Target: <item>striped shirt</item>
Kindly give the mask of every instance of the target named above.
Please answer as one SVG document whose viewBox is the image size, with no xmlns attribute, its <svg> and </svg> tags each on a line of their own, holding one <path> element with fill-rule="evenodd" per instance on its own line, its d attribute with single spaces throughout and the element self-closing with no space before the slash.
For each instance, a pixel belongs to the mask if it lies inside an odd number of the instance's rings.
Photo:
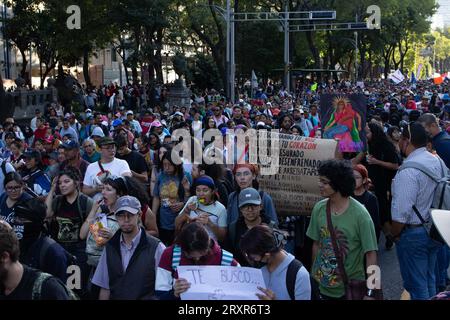
<svg viewBox="0 0 450 320">
<path fill-rule="evenodd" d="M 437 183 L 425 174 L 417 169 L 413 168 L 407 168 L 399 170 L 394 178 L 392 185 L 392 196 L 393 196 L 391 208 L 392 214 L 392 220 L 398 222 L 405 224 L 421 224 L 420 220 L 415 213 L 411 206 L 415 205 L 425 221 L 429 221 L 430 217 L 430 209 Z M 425 165 L 431 170 L 435 172 L 437 176 L 441 176 L 442 169 L 439 159 L 427 151 L 425 147 L 423 147 L 413 151 L 406 159 L 404 163 L 410 162 L 418 162 Z"/>
</svg>

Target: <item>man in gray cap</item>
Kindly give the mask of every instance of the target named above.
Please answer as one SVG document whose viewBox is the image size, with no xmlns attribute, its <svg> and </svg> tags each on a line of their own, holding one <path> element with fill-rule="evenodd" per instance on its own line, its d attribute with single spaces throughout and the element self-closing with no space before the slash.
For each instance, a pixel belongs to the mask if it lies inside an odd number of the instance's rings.
<svg viewBox="0 0 450 320">
<path fill-rule="evenodd" d="M 100 287 L 99 300 L 141 300 L 153 299 L 154 295 L 156 272 L 162 254 L 166 247 L 156 238 L 147 234 L 141 225 L 140 227 L 141 205 L 138 199 L 132 196 L 122 196 L 117 200 L 114 212 L 120 228 L 106 245 L 93 278 L 92 283 Z"/>
</svg>

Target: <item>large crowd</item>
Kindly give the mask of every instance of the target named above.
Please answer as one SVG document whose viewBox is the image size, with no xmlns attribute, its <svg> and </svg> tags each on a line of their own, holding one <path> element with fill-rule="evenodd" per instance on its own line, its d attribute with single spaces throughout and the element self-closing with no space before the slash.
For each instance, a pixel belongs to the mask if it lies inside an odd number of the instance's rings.
<svg viewBox="0 0 450 320">
<path fill-rule="evenodd" d="M 0 130 L 0 300 L 49 299 L 177 299 L 190 288 L 190 282 L 177 276 L 177 266 L 196 265 L 248 266 L 261 269 L 266 286 L 254 294 L 261 300 L 309 300 L 382 299 L 382 287 L 367 287 L 372 268 L 378 266 L 377 254 L 381 238 L 387 250 L 396 249 L 404 287 L 413 299 L 429 299 L 446 290 L 450 257 L 449 245 L 433 240 L 427 230 L 435 192 L 450 168 L 450 107 L 449 80 L 439 85 L 429 81 L 420 81 L 412 86 L 381 81 L 365 83 L 364 88 L 349 82 L 298 83 L 292 93 L 271 83 L 254 90 L 242 91 L 236 104 L 229 103 L 222 91 L 210 90 L 193 93 L 189 106 L 167 105 L 165 89 L 150 92 L 136 85 L 122 88 L 116 84 L 88 89 L 83 97 L 83 113 L 68 112 L 60 103 L 49 103 L 44 110 L 37 109 L 34 118 L 27 124 L 17 124 L 13 118 L 6 119 Z M 326 93 L 343 95 L 362 94 L 367 100 L 366 125 L 367 151 L 341 154 L 339 158 L 322 162 L 319 167 L 317 181 L 323 199 L 317 203 L 309 216 L 286 216 L 279 212 L 270 194 L 258 187 L 259 166 L 248 162 L 248 148 L 233 153 L 233 163 L 194 163 L 193 159 L 176 160 L 172 151 L 178 143 L 171 136 L 176 129 L 186 129 L 200 150 L 214 150 L 224 156 L 233 150 L 217 149 L 214 139 L 203 139 L 207 129 L 218 129 L 224 138 L 238 130 L 259 129 L 278 130 L 282 133 L 322 139 L 320 96 Z M 80 279 L 73 290 L 68 288 L 73 264 L 79 268 Z"/>
</svg>

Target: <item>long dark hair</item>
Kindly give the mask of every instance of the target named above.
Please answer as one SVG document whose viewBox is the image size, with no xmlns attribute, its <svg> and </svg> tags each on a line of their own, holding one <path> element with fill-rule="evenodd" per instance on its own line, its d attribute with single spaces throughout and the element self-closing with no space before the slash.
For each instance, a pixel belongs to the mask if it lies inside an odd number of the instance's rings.
<svg viewBox="0 0 450 320">
<path fill-rule="evenodd" d="M 372 135 L 371 141 L 368 141 L 370 154 L 379 160 L 383 160 L 383 154 L 385 154 L 387 150 L 396 153 L 395 147 L 384 132 L 382 127 L 375 123 L 370 122 L 368 125 Z"/>
<path fill-rule="evenodd" d="M 120 176 L 106 179 L 105 184 L 109 185 L 115 189 L 118 196 L 131 195 L 137 198 L 141 204 L 142 207 L 149 204 L 150 199 L 145 189 L 144 185 L 134 178 L 127 176 Z"/>
<path fill-rule="evenodd" d="M 183 187 L 181 183 L 185 175 L 183 165 L 181 164 L 175 164 L 172 158 L 172 150 L 168 148 L 168 151 L 164 153 L 163 157 L 161 160 L 160 164 L 159 169 L 162 174 L 163 170 L 163 163 L 164 159 L 169 161 L 171 165 L 175 167 L 175 173 L 174 175 L 178 178 L 179 182 L 178 191 L 178 197 L 183 200 L 185 195 L 185 192 Z"/>
</svg>

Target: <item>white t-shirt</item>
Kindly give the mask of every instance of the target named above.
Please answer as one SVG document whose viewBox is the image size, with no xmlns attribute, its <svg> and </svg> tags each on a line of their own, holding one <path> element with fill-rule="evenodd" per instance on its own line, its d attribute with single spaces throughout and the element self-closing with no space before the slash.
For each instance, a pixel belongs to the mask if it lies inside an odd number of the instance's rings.
<svg viewBox="0 0 450 320">
<path fill-rule="evenodd" d="M 120 176 L 128 172 L 131 176 L 131 171 L 128 164 L 125 160 L 114 158 L 114 160 L 108 163 L 102 163 L 102 165 L 104 172 L 100 169 L 98 162 L 91 163 L 87 168 L 85 176 L 83 182 L 83 184 L 89 187 L 97 186 L 103 184 L 106 179 L 112 175 L 115 176 Z M 94 196 L 94 201 L 98 196 L 99 193 Z"/>
<path fill-rule="evenodd" d="M 194 218 L 204 211 L 210 214 L 209 219 L 213 224 L 219 226 L 217 227 L 226 228 L 227 226 L 227 211 L 225 207 L 218 201 L 216 201 L 209 205 L 204 205 L 198 202 L 197 196 L 191 196 L 183 208 L 180 212 L 180 214 L 182 213 L 188 204 L 193 202 L 197 204 L 198 211 L 190 211 L 189 217 Z M 210 228 L 207 225 L 206 228 L 211 238 L 217 241 L 218 240 L 216 236 Z"/>
</svg>

